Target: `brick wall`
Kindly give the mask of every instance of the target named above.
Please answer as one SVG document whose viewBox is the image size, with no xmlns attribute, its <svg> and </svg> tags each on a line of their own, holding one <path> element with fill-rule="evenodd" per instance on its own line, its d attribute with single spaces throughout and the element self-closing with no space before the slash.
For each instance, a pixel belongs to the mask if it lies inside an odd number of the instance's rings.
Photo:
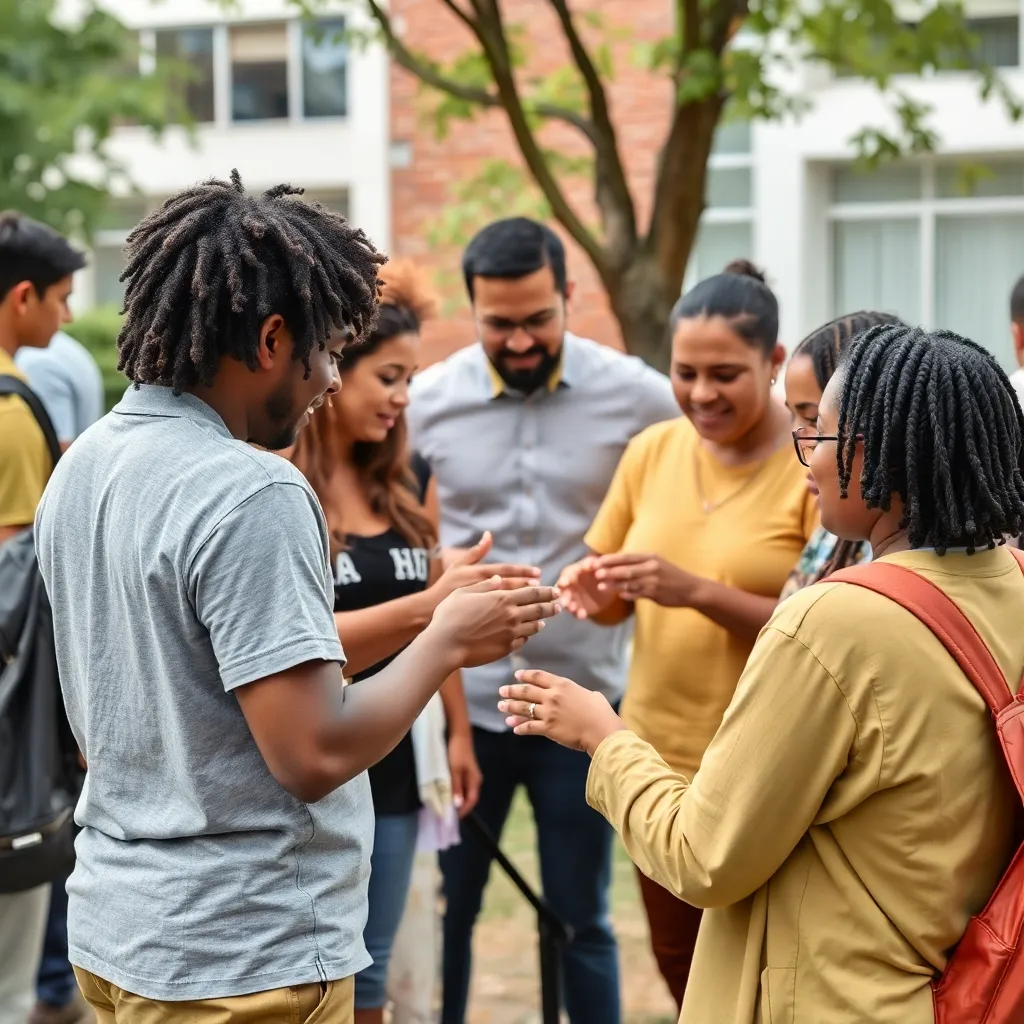
<svg viewBox="0 0 1024 1024">
<path fill-rule="evenodd" d="M 411 145 L 411 165 L 392 170 L 393 255 L 419 260 L 436 272 L 440 281 L 453 283 L 458 275 L 458 251 L 433 251 L 427 237 L 429 225 L 450 199 L 454 185 L 477 174 L 484 159 L 501 156 L 520 163 L 515 144 L 502 111 L 483 113 L 472 123 L 454 123 L 448 137 L 439 141 L 423 113 L 429 101 L 412 77 L 394 65 L 391 74 L 391 140 Z M 665 134 L 671 96 L 666 80 L 648 75 L 635 67 L 630 52 L 637 41 L 659 39 L 671 29 L 671 0 L 573 0 L 573 11 L 599 10 L 609 26 L 629 26 L 633 38 L 615 44 L 616 78 L 610 89 L 612 113 L 642 225 L 648 217 L 657 152 Z M 471 36 L 440 0 L 391 0 L 390 8 L 409 45 L 441 61 L 449 61 L 471 45 Z M 575 245 L 569 244 L 569 270 L 578 287 L 570 309 L 570 330 L 620 347 L 622 340 L 598 279 L 587 257 Z M 550 71 L 569 59 L 563 36 L 548 0 L 504 0 L 503 7 L 507 21 L 527 26 L 530 63 L 524 74 Z M 463 289 L 450 292 L 447 318 L 426 326 L 426 362 L 438 359 L 473 340 L 473 330 Z M 589 223 L 598 223 L 586 181 L 570 181 L 565 188 L 570 200 Z M 545 130 L 544 144 L 580 154 L 585 148 L 572 130 L 558 125 Z M 581 34 L 589 31 L 580 23 Z"/>
</svg>

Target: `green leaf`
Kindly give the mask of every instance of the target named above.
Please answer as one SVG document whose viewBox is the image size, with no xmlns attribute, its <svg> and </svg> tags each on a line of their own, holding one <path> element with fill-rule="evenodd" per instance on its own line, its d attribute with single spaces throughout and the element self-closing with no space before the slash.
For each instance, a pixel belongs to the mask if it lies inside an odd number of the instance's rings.
<svg viewBox="0 0 1024 1024">
<path fill-rule="evenodd" d="M 158 132 L 170 121 L 188 117 L 179 97 L 184 78 L 180 68 L 167 64 L 158 74 L 139 76 L 137 40 L 112 15 L 94 7 L 86 7 L 77 23 L 55 20 L 55 0 L 0 0 L 0 208 L 14 207 L 71 235 L 88 236 L 105 206 L 108 189 L 115 183 L 127 184 L 127 174 L 107 150 L 107 143 L 116 126 L 129 121 Z M 81 156 L 89 157 L 95 172 L 83 172 Z"/>
</svg>

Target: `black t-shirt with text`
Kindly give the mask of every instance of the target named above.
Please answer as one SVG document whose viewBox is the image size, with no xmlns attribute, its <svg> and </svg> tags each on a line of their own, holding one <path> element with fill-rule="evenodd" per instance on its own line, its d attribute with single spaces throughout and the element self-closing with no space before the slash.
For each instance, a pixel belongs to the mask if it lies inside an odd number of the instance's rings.
<svg viewBox="0 0 1024 1024">
<path fill-rule="evenodd" d="M 423 591 L 429 581 L 430 553 L 424 548 L 411 546 L 397 531 L 390 529 L 383 533 L 369 537 L 350 535 L 346 537 L 346 548 L 334 555 L 335 612 L 343 612 L 363 609 Z M 394 815 L 416 812 L 421 805 L 419 797 L 411 735 L 407 734 L 393 750 L 368 771 L 376 815 Z M 430 469 L 424 459 L 414 455 L 412 465 L 422 501 L 430 476 Z M 357 683 L 380 672 L 397 655 L 392 655 L 352 678 Z"/>
</svg>

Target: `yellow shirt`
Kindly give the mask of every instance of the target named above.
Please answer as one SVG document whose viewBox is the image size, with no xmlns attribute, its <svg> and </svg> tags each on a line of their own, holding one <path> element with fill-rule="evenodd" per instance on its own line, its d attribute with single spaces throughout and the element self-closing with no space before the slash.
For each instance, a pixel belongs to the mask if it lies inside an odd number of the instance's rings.
<svg viewBox="0 0 1024 1024">
<path fill-rule="evenodd" d="M 25 526 L 33 523 L 36 507 L 41 497 L 52 468 L 51 459 L 44 436 L 29 408 L 19 396 L 0 396 L 0 526 Z M 5 350 L 0 349 L 0 375 L 12 375 L 24 380 L 24 375 L 17 370 L 13 360 Z"/>
<path fill-rule="evenodd" d="M 787 444 L 760 464 L 724 467 L 699 444 L 699 436 L 689 420 L 681 418 L 649 427 L 631 442 L 624 454 L 606 498 L 585 540 L 599 554 L 619 552 L 654 553 L 693 574 L 759 595 L 776 599 L 818 522 L 817 504 L 807 489 L 806 473 Z M 731 698 L 753 643 L 734 635 L 693 609 L 666 608 L 644 600 L 636 602 L 634 651 L 622 713 L 629 727 L 652 744 L 674 769 L 695 772 Z M 700 494 L 718 508 L 706 514 Z"/>
<path fill-rule="evenodd" d="M 825 583 L 801 591 L 780 605 L 755 647 L 727 713 L 692 783 L 670 769 L 653 748 L 628 731 L 614 734 L 599 747 L 590 769 L 587 800 L 614 824 L 641 870 L 691 904 L 706 908 L 680 1021 L 697 1024 L 933 1024 L 930 981 L 994 888 L 1014 849 L 1013 826 L 1020 802 L 1006 768 L 987 705 L 929 629 L 891 601 L 857 586 Z M 972 621 L 1016 692 L 1024 667 L 1024 579 L 1010 552 L 1002 548 L 973 555 L 906 552 L 882 558 L 921 572 L 949 595 Z"/>
</svg>

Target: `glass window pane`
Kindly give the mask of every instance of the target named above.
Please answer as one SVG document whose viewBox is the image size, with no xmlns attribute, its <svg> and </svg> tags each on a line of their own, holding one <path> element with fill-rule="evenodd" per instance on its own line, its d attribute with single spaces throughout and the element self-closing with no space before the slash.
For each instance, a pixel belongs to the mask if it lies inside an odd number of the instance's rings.
<svg viewBox="0 0 1024 1024">
<path fill-rule="evenodd" d="M 329 192 L 307 192 L 302 195 L 302 199 L 308 201 L 316 201 L 332 212 L 339 213 L 347 218 L 349 214 L 349 197 L 347 191 Z"/>
<path fill-rule="evenodd" d="M 913 200 L 921 197 L 922 187 L 921 171 L 919 167 L 909 165 L 885 166 L 875 169 L 863 169 L 850 166 L 837 169 L 833 176 L 833 200 L 839 203 L 897 201 Z"/>
<path fill-rule="evenodd" d="M 209 122 L 214 120 L 213 61 L 213 31 L 208 28 L 161 30 L 156 32 L 156 56 L 158 68 L 162 60 L 187 65 L 188 79 L 184 87 L 184 100 L 194 119 L 199 122 Z"/>
<path fill-rule="evenodd" d="M 713 224 L 705 223 L 701 225 L 690 261 L 693 272 L 692 280 L 695 282 L 721 272 L 728 263 L 739 258 L 751 259 L 753 255 L 753 239 L 752 224 L 747 223 Z"/>
<path fill-rule="evenodd" d="M 1024 214 L 1000 214 L 995 216 L 939 217 L 936 223 L 935 289 L 936 293 L 935 325 L 955 331 L 983 345 L 994 353 L 1008 371 L 1016 368 L 1009 326 L 1009 296 L 1014 284 L 1024 270 Z"/>
<path fill-rule="evenodd" d="M 125 263 L 122 248 L 118 246 L 97 245 L 92 252 L 90 261 L 93 270 L 95 286 L 95 301 L 97 305 L 115 305 L 120 309 L 124 302 L 125 286 L 118 279 L 124 269 Z"/>
<path fill-rule="evenodd" d="M 286 25 L 282 22 L 270 25 L 232 27 L 231 32 L 232 119 L 236 121 L 278 119 L 288 117 L 287 48 Z"/>
<path fill-rule="evenodd" d="M 304 116 L 310 118 L 316 117 L 345 116 L 347 112 L 347 45 L 343 36 L 344 20 L 336 19 L 305 26 L 303 33 L 303 50 Z"/>
<path fill-rule="evenodd" d="M 976 163 L 964 164 L 945 164 L 937 167 L 936 178 L 937 196 L 944 198 L 1015 196 L 1024 195 L 1024 164 L 981 160 Z"/>
<path fill-rule="evenodd" d="M 975 54 L 983 63 L 996 67 L 1016 67 L 1019 63 L 1019 19 L 1016 15 L 1003 17 L 971 18 L 966 20 L 966 27 L 977 37 L 978 43 Z"/>
<path fill-rule="evenodd" d="M 148 207 L 147 201 L 142 198 L 122 198 L 110 200 L 99 218 L 96 226 L 98 230 L 122 231 L 126 233 L 133 229 L 146 214 Z"/>
<path fill-rule="evenodd" d="M 751 130 L 749 121 L 741 120 L 722 120 L 716 130 L 712 147 L 712 153 L 719 154 L 738 154 L 751 152 Z"/>
<path fill-rule="evenodd" d="M 746 208 L 751 206 L 751 170 L 747 168 L 709 168 L 707 173 L 706 188 L 706 202 L 709 207 L 737 207 Z"/>
<path fill-rule="evenodd" d="M 917 218 L 901 220 L 839 222 L 834 225 L 833 298 L 833 315 L 839 316 L 862 309 L 876 310 L 896 314 L 908 322 L 917 323 L 921 321 L 920 275 L 920 224 Z"/>
</svg>

